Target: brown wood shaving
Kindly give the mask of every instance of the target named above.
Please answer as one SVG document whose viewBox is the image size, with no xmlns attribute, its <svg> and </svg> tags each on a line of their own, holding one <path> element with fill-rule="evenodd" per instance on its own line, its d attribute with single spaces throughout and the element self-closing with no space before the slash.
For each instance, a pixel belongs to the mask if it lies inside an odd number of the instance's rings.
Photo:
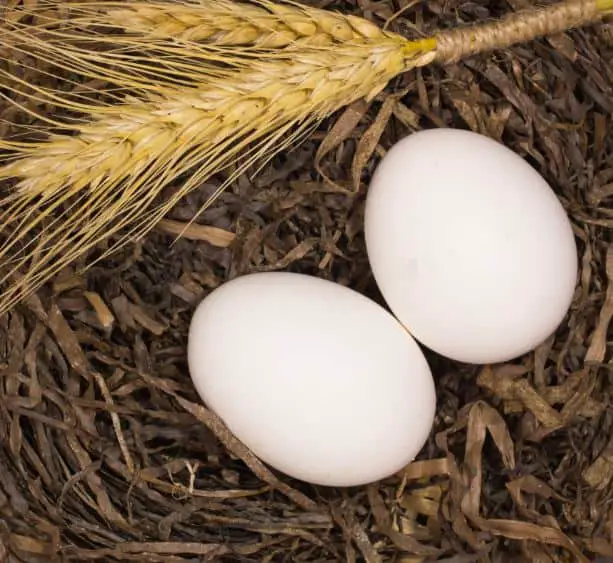
<svg viewBox="0 0 613 563">
<path fill-rule="evenodd" d="M 596 328 L 592 336 L 591 342 L 585 358 L 585 363 L 602 363 L 605 357 L 607 346 L 607 338 L 609 326 L 613 315 L 613 246 L 609 246 L 606 257 L 606 272 L 608 280 L 604 306 L 601 309 Z"/>
<path fill-rule="evenodd" d="M 157 223 L 156 228 L 166 233 L 182 237 L 190 240 L 194 240 L 206 242 L 216 247 L 225 248 L 229 246 L 234 242 L 236 235 L 233 233 L 223 229 L 215 227 L 193 223 L 189 224 L 185 224 L 169 219 L 163 219 Z"/>
</svg>

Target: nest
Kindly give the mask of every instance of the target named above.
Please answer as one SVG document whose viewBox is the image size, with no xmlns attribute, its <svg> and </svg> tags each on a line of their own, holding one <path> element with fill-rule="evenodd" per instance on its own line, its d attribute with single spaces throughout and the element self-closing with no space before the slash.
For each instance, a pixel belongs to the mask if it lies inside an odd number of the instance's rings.
<svg viewBox="0 0 613 563">
<path fill-rule="evenodd" d="M 613 312 L 613 252 L 611 248 L 613 159 L 610 133 L 613 110 L 612 34 L 606 23 L 445 66 L 431 66 L 402 75 L 370 103 L 359 101 L 327 122 L 297 149 L 279 155 L 256 176 L 244 174 L 185 231 L 184 227 L 224 179 L 220 174 L 181 201 L 151 235 L 99 262 L 82 277 L 74 265 L 0 319 L 0 561 L 54 562 L 107 561 L 194 562 L 198 561 L 472 563 L 592 561 L 598 555 L 613 556 L 613 434 L 610 323 Z M 413 131 L 434 127 L 470 129 L 497 139 L 529 161 L 552 184 L 571 218 L 579 244 L 581 273 L 571 311 L 556 334 L 534 352 L 509 364 L 490 367 L 466 366 L 429 354 L 438 392 L 437 416 L 430 440 L 416 461 L 399 474 L 368 487 L 336 490 L 296 482 L 265 467 L 201 404 L 188 376 L 185 352 L 190 315 L 201 298 L 228 279 L 254 271 L 288 270 L 321 277 L 352 287 L 382 303 L 367 263 L 362 227 L 365 193 L 374 167 L 390 145 Z M 378 2 L 313 0 L 309 3 L 360 15 L 407 35 L 498 17 L 509 9 L 503 2 L 432 1 L 420 6 L 388 0 Z M 512 0 L 514 10 L 525 3 Z"/>
</svg>

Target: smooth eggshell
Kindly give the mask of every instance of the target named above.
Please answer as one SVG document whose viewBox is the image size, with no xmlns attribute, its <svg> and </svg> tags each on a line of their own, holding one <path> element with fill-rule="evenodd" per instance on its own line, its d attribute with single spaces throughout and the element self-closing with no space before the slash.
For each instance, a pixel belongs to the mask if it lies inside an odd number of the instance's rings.
<svg viewBox="0 0 613 563">
<path fill-rule="evenodd" d="M 433 379 L 423 353 L 409 334 L 384 308 L 357 292 L 337 284 L 309 276 L 289 273 L 258 273 L 237 278 L 217 288 L 203 300 L 194 313 L 188 340 L 188 360 L 191 377 L 203 401 L 222 418 L 232 432 L 266 463 L 291 476 L 312 483 L 331 486 L 354 486 L 376 481 L 400 470 L 416 456 L 427 440 L 433 421 L 436 400 Z"/>
<path fill-rule="evenodd" d="M 365 232 L 368 256 L 377 283 L 388 305 L 395 315 L 422 344 L 449 358 L 470 363 L 486 363 L 506 361 L 534 349 L 552 334 L 563 319 L 571 303 L 577 276 L 577 252 L 571 225 L 559 200 L 544 179 L 522 158 L 500 143 L 482 135 L 461 130 L 435 129 L 410 135 L 393 146 L 376 169 L 367 197 L 365 216 Z"/>
</svg>

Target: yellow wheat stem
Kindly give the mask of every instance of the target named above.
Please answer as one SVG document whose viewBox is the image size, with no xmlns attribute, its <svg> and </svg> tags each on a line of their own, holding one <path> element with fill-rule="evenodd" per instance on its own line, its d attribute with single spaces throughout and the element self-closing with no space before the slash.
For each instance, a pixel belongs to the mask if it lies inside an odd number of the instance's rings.
<svg viewBox="0 0 613 563">
<path fill-rule="evenodd" d="M 0 283 L 8 287 L 0 296 L 0 315 L 102 241 L 110 244 L 102 256 L 145 234 L 185 195 L 213 175 L 233 165 L 233 170 L 206 204 L 210 204 L 237 175 L 299 141 L 324 118 L 358 98 L 372 99 L 398 74 L 434 61 L 449 62 L 476 52 L 497 48 L 594 20 L 612 7 L 613 0 L 575 0 L 546 9 L 513 15 L 505 21 L 442 33 L 419 41 L 409 41 L 361 19 L 305 7 L 289 2 L 212 0 L 184 1 L 86 2 L 39 0 L 33 9 L 26 8 L 0 28 L 0 51 L 9 64 L 0 66 L 0 77 L 9 98 L 30 118 L 19 134 L 0 141 L 0 180 L 11 182 L 11 189 L 0 203 L 0 224 L 4 225 L 0 250 Z M 36 60 L 44 79 L 59 71 L 110 85 L 111 96 L 103 99 L 77 92 L 79 79 L 65 79 L 62 88 L 29 83 L 9 70 L 11 60 Z M 22 133 L 47 132 L 45 140 L 22 140 Z M 65 117 L 48 116 L 31 108 L 47 106 Z M 160 194 L 170 184 L 177 184 L 173 197 L 163 200 Z"/>
</svg>

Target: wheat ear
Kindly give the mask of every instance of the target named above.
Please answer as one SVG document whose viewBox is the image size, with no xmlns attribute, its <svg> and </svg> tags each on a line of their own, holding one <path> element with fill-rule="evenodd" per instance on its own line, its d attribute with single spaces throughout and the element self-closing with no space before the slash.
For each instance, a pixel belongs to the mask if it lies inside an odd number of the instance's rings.
<svg viewBox="0 0 613 563">
<path fill-rule="evenodd" d="M 126 6 L 106 9 L 106 17 L 124 30 L 157 38 L 171 37 L 185 41 L 205 41 L 211 45 L 229 46 L 248 45 L 266 49 L 285 47 L 290 45 L 300 47 L 323 46 L 367 39 L 380 39 L 386 34 L 377 26 L 366 20 L 352 16 L 342 16 L 326 10 L 303 7 L 297 4 L 288 5 L 262 0 L 256 5 L 241 5 L 229 0 L 210 0 L 205 2 L 193 3 L 188 2 L 175 4 L 134 2 Z"/>
<path fill-rule="evenodd" d="M 6 23 L 0 37 L 0 50 L 28 56 L 89 78 L 102 78 L 121 87 L 153 91 L 159 86 L 201 84 L 203 80 L 218 81 L 223 70 L 242 71 L 247 61 L 264 57 L 288 56 L 288 52 L 310 48 L 327 48 L 341 44 L 362 46 L 369 41 L 375 44 L 393 36 L 367 20 L 350 15 L 346 16 L 285 1 L 253 0 L 239 2 L 231 0 L 164 1 L 100 2 L 38 0 L 33 9 L 21 8 Z M 36 24 L 23 23 L 26 17 L 32 18 Z"/>
<path fill-rule="evenodd" d="M 144 234 L 183 196 L 207 178 L 232 164 L 238 164 L 208 203 L 248 167 L 299 141 L 318 121 L 358 98 L 372 99 L 395 76 L 416 66 L 456 60 L 473 52 L 497 48 L 592 21 L 613 8 L 613 0 L 577 1 L 510 16 L 507 20 L 473 28 L 453 30 L 414 43 L 389 32 L 377 31 L 365 20 L 267 0 L 237 3 L 221 0 L 219 5 L 242 26 L 243 35 L 234 35 L 226 22 L 207 36 L 212 23 L 208 9 L 218 1 L 135 3 L 131 5 L 105 2 L 61 3 L 55 0 L 39 0 L 44 10 L 23 12 L 35 18 L 33 26 L 17 21 L 0 33 L 0 49 L 33 56 L 46 64 L 75 69 L 84 77 L 101 79 L 131 92 L 116 103 L 93 102 L 58 89 L 32 85 L 0 68 L 15 101 L 39 120 L 30 129 L 50 133 L 44 141 L 4 140 L 0 144 L 9 154 L 0 161 L 0 178 L 14 182 L 12 190 L 1 202 L 0 222 L 5 225 L 0 255 L 4 268 L 0 281 L 9 285 L 0 297 L 0 313 L 5 312 L 26 295 L 35 290 L 66 265 L 87 253 L 91 248 L 118 235 L 107 253 Z M 27 103 L 46 103 L 79 116 L 60 121 L 35 113 Z M 169 22 L 182 21 L 181 27 L 169 25 L 163 33 L 154 33 L 165 8 L 170 14 L 180 6 L 191 12 L 192 18 L 171 18 Z M 169 200 L 160 199 L 162 188 L 186 177 Z M 51 6 L 75 15 L 64 25 Z M 288 44 L 277 43 L 290 32 L 294 34 Z M 349 29 L 352 35 L 343 40 L 340 29 Z M 116 31 L 124 20 L 127 29 Z M 153 57 L 143 62 L 143 52 Z"/>
<path fill-rule="evenodd" d="M 109 250 L 145 233 L 184 195 L 214 173 L 235 162 L 240 155 L 245 159 L 228 182 L 256 160 L 268 157 L 296 140 L 314 124 L 344 105 L 360 98 L 371 98 L 418 56 L 408 58 L 405 41 L 398 37 L 390 37 L 374 45 L 339 46 L 335 51 L 294 53 L 291 63 L 281 64 L 279 60 L 251 61 L 248 71 L 226 78 L 214 87 L 207 83 L 184 89 L 160 89 L 157 94 L 142 93 L 137 97 L 127 97 L 124 103 L 89 107 L 89 120 L 70 126 L 74 134 L 54 134 L 42 143 L 23 144 L 5 141 L 4 146 L 13 150 L 13 157 L 0 168 L 0 179 L 19 178 L 11 194 L 0 204 L 4 209 L 0 220 L 11 234 L 0 249 L 0 258 L 8 267 L 0 282 L 14 281 L 0 298 L 0 311 L 5 311 L 60 270 L 97 244 L 121 231 L 121 237 Z M 162 189 L 188 171 L 194 171 L 170 200 L 157 201 Z M 31 234 L 38 231 L 42 233 L 35 238 Z M 41 91 L 40 96 L 53 94 Z"/>
</svg>

